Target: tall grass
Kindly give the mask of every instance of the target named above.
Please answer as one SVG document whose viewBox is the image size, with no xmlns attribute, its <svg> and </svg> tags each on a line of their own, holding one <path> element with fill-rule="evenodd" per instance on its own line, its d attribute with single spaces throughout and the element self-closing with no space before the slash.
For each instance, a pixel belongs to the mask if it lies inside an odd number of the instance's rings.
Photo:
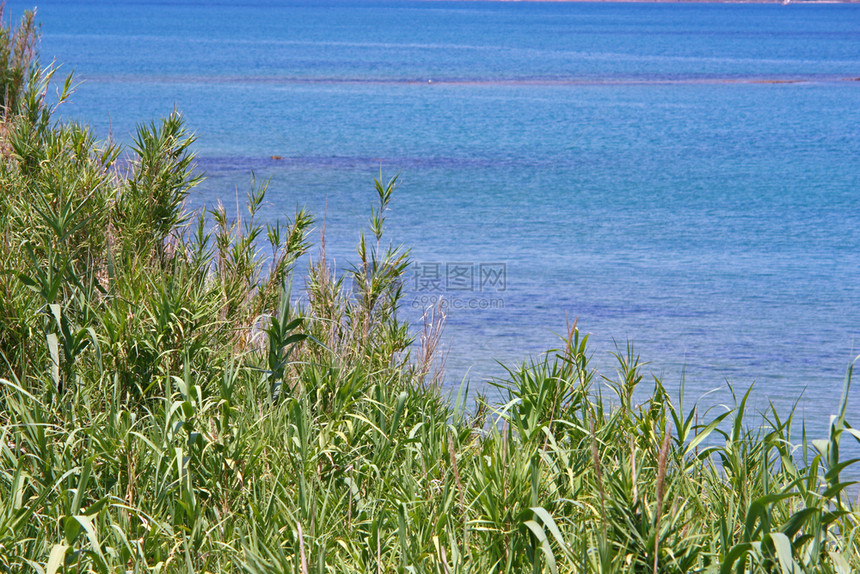
<svg viewBox="0 0 860 574">
<path fill-rule="evenodd" d="M 450 403 L 438 390 L 438 321 L 431 320 L 416 353 L 409 330 L 396 316 L 409 254 L 389 241 L 384 224 L 397 181 L 377 181 L 368 234 L 358 237 L 357 264 L 343 277 L 330 267 L 321 248 L 306 276 L 304 305 L 290 290 L 296 260 L 310 249 L 311 216 L 301 210 L 288 223 L 265 226 L 258 221 L 267 186 L 252 183 L 244 217 L 230 218 L 222 208 L 195 214 L 184 211 L 184 199 L 199 179 L 194 170 L 193 139 L 178 114 L 140 127 L 130 149 L 99 141 L 84 127 L 59 121 L 46 96 L 53 69 L 6 57 L 21 74 L 4 75 L 0 232 L 0 571 L 54 574 L 58 572 L 429 572 L 850 572 L 858 569 L 858 512 L 840 475 L 853 461 L 840 460 L 840 442 L 860 435 L 847 424 L 844 401 L 821 441 L 793 433 L 793 414 L 766 413 L 767 425 L 749 430 L 745 394 L 733 409 L 714 416 L 676 406 L 656 379 L 650 400 L 638 406 L 631 397 L 645 378 L 633 350 L 618 355 L 618 377 L 603 381 L 590 366 L 587 338 L 574 326 L 556 351 L 514 368 L 498 383 L 508 395 L 502 405 Z M 17 32 L 0 34 L 0 50 L 36 33 L 29 15 Z M 597 385 L 608 385 L 618 398 L 605 400 Z M 66 81 L 55 101 L 64 102 L 72 82 Z"/>
</svg>

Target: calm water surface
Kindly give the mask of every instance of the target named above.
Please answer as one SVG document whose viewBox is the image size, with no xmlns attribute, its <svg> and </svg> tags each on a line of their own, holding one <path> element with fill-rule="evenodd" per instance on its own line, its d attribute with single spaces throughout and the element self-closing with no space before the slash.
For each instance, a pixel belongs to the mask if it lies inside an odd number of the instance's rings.
<svg viewBox="0 0 860 574">
<path fill-rule="evenodd" d="M 390 221 L 391 238 L 413 248 L 414 266 L 404 315 L 415 320 L 426 302 L 441 295 L 452 301 L 447 329 L 449 386 L 468 378 L 479 391 L 487 378 L 504 372 L 495 361 L 512 363 L 556 345 L 568 318 L 592 334 L 594 365 L 605 375 L 614 372 L 611 351 L 629 341 L 675 394 L 685 372 L 687 400 L 712 405 L 729 400 L 727 381 L 742 392 L 755 381 L 757 408 L 772 400 L 783 410 L 797 402 L 807 422 L 819 435 L 838 402 L 846 369 L 860 343 L 860 5 L 558 4 L 439 2 L 103 2 L 45 0 L 39 4 L 43 60 L 55 58 L 84 81 L 64 115 L 91 124 L 98 134 L 128 141 L 136 123 L 181 109 L 198 138 L 199 167 L 209 176 L 192 197 L 192 206 L 235 203 L 247 190 L 251 174 L 271 179 L 267 216 L 275 220 L 304 205 L 326 221 L 328 247 L 342 268 L 354 260 L 354 243 L 367 221 L 375 176 L 401 175 Z M 858 412 L 860 388 L 852 393 L 851 410 Z M 16 0 L 7 5 L 16 14 L 26 5 Z"/>
</svg>

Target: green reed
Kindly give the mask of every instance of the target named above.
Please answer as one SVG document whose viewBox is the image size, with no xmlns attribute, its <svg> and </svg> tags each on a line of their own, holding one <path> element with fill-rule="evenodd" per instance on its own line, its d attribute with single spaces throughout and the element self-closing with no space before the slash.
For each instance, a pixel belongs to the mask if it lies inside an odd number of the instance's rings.
<svg viewBox="0 0 860 574">
<path fill-rule="evenodd" d="M 749 430 L 746 394 L 728 411 L 713 415 L 679 408 L 656 379 L 649 400 L 635 405 L 633 395 L 646 376 L 632 348 L 618 355 L 618 376 L 603 380 L 590 365 L 587 338 L 574 325 L 557 350 L 510 370 L 498 384 L 508 396 L 501 406 L 479 400 L 473 411 L 442 396 L 430 371 L 438 337 L 430 333 L 416 351 L 409 329 L 397 317 L 409 253 L 389 242 L 383 227 L 397 181 L 377 181 L 367 237 L 358 237 L 358 262 L 344 277 L 331 270 L 322 245 L 308 272 L 302 300 L 290 290 L 294 267 L 307 251 L 313 219 L 301 210 L 287 223 L 265 226 L 258 220 L 268 186 L 252 182 L 247 215 L 230 218 L 223 208 L 194 214 L 184 211 L 184 199 L 199 179 L 194 170 L 193 139 L 178 114 L 140 127 L 130 149 L 97 140 L 86 127 L 55 121 L 55 108 L 69 96 L 71 81 L 65 81 L 55 105 L 45 98 L 54 69 L 7 56 L 1 64 L 26 71 L 5 82 L 0 169 L 0 504 L 0 571 L 54 574 L 58 572 L 423 572 L 439 574 L 501 572 L 850 572 L 860 568 L 858 514 L 842 472 L 855 461 L 840 459 L 840 443 L 860 436 L 846 421 L 845 399 L 833 418 L 827 438 L 794 433 L 794 413 L 764 412 L 765 424 Z M 16 34 L 3 29 L 0 47 L 17 45 L 35 29 L 29 16 Z M 605 399 L 597 385 L 607 385 L 618 400 Z"/>
</svg>

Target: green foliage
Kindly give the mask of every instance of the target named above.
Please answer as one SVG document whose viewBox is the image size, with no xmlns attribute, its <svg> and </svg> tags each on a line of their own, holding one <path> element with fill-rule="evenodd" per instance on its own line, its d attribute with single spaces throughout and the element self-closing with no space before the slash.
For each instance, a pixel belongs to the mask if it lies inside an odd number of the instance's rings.
<svg viewBox="0 0 860 574">
<path fill-rule="evenodd" d="M 0 122 L 8 114 L 16 108 L 19 98 L 35 60 L 39 33 L 35 20 L 35 11 L 26 11 L 16 29 L 6 28 L 3 24 L 5 2 L 0 2 Z"/>
<path fill-rule="evenodd" d="M 16 106 L 3 123 L 0 168 L 0 473 L 0 572 L 158 572 L 402 572 L 447 574 L 474 572 L 850 572 L 860 568 L 857 507 L 850 501 L 842 441 L 860 438 L 846 420 L 845 399 L 821 441 L 793 434 L 793 413 L 765 412 L 765 424 L 749 430 L 746 392 L 733 408 L 714 416 L 674 404 L 658 379 L 643 405 L 633 401 L 646 376 L 632 346 L 617 353 L 617 377 L 601 377 L 590 367 L 587 340 L 574 325 L 559 349 L 510 371 L 498 384 L 508 397 L 499 407 L 480 401 L 471 417 L 459 399 L 453 405 L 425 380 L 430 350 L 413 362 L 409 328 L 397 318 L 409 252 L 384 241 L 384 217 L 393 200 L 396 180 L 377 180 L 368 241 L 360 235 L 357 264 L 345 275 L 335 274 L 326 261 L 324 241 L 307 274 L 306 299 L 290 299 L 294 267 L 307 250 L 312 217 L 300 209 L 287 225 L 259 223 L 268 185 L 251 184 L 247 216 L 230 218 L 223 208 L 195 215 L 183 210 L 184 199 L 199 178 L 193 171 L 192 141 L 178 114 L 140 128 L 130 151 L 97 141 L 85 127 L 55 122 L 45 97 L 53 69 L 40 70 L 27 63 L 29 79 L 16 90 Z M 607 385 L 618 400 L 604 399 L 597 382 Z M 62 102 L 71 90 L 67 79 L 57 101 Z"/>
<path fill-rule="evenodd" d="M 121 228 L 124 258 L 148 256 L 154 249 L 156 255 L 163 260 L 167 254 L 169 236 L 183 226 L 187 217 L 181 208 L 189 191 L 200 181 L 200 177 L 192 175 L 193 156 L 189 150 L 195 139 L 185 131 L 181 115 L 174 113 L 159 124 L 139 125 L 132 149 L 131 172 L 125 179 L 123 188 L 117 195 L 111 210 L 111 222 L 115 230 Z"/>
</svg>

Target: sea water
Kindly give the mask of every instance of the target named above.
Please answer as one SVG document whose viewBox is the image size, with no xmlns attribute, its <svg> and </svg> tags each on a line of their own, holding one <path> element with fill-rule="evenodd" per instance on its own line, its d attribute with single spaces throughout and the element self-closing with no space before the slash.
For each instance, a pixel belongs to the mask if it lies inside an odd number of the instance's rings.
<svg viewBox="0 0 860 574">
<path fill-rule="evenodd" d="M 54 59 L 82 83 L 62 115 L 91 125 L 98 135 L 129 143 L 136 124 L 180 110 L 197 136 L 198 167 L 208 178 L 193 192 L 188 205 L 197 208 L 223 203 L 234 213 L 249 188 L 251 173 L 269 182 L 265 220 L 283 219 L 303 205 L 318 217 L 314 240 L 325 221 L 327 253 L 343 271 L 356 261 L 354 248 L 369 219 L 374 177 L 399 176 L 385 239 L 413 248 L 402 315 L 418 324 L 424 308 L 441 298 L 448 302 L 445 338 L 448 389 L 468 380 L 471 390 L 497 394 L 485 382 L 504 373 L 503 367 L 558 346 L 569 321 L 590 334 L 594 368 L 611 378 L 615 352 L 629 343 L 673 394 L 708 406 L 731 401 L 729 384 L 741 393 L 755 382 L 754 403 L 761 410 L 771 401 L 783 412 L 794 406 L 819 436 L 839 404 L 846 369 L 860 344 L 860 5 L 798 5 L 433 2 L 129 1 L 43 0 L 37 18 L 43 23 L 42 62 Z M 850 412 L 858 412 L 860 389 L 851 393 Z M 6 9 L 17 17 L 26 4 L 15 0 Z"/>
</svg>

